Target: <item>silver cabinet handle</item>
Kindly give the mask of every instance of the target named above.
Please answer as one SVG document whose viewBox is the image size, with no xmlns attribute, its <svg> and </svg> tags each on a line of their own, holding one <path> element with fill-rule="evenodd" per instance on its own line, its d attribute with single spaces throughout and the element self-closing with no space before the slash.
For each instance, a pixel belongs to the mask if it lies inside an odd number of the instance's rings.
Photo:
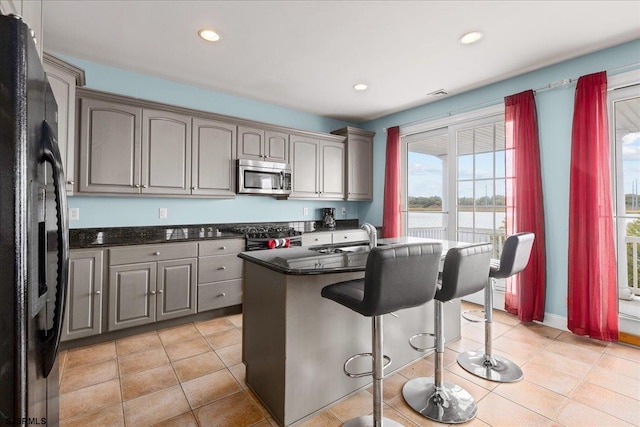
<svg viewBox="0 0 640 427">
<path fill-rule="evenodd" d="M 193 190 L 197 189 L 197 187 L 193 186 L 190 188 Z"/>
<path fill-rule="evenodd" d="M 136 188 L 140 188 L 140 184 L 135 184 L 134 187 Z"/>
<path fill-rule="evenodd" d="M 150 293 L 151 294 L 153 295 L 157 293 L 156 292 L 155 290 L 151 290 Z"/>
<path fill-rule="evenodd" d="M 224 266 L 222 266 L 217 269 L 219 270 L 226 270 L 226 267 Z"/>
<path fill-rule="evenodd" d="M 320 239 L 316 238 L 315 237 L 314 241 L 318 241 Z"/>
<path fill-rule="evenodd" d="M 216 298 L 225 297 L 226 295 L 226 293 L 221 293 L 217 295 Z"/>
<path fill-rule="evenodd" d="M 101 291 L 100 290 L 96 290 L 95 293 L 96 295 L 100 295 L 101 293 Z"/>
<path fill-rule="evenodd" d="M 347 239 L 348 237 L 349 236 L 344 236 L 344 239 Z"/>
<path fill-rule="evenodd" d="M 143 187 L 141 188 L 147 188 L 147 185 L 145 184 L 141 186 Z"/>
<path fill-rule="evenodd" d="M 157 291 L 160 295 L 161 294 L 163 293 L 163 290 L 161 289 Z"/>
<path fill-rule="evenodd" d="M 156 252 L 152 255 L 159 256 L 160 254 L 160 252 L 158 251 Z"/>
<path fill-rule="evenodd" d="M 74 181 L 73 180 L 69 180 L 68 182 L 67 180 L 67 184 L 72 185 L 74 185 Z"/>
<path fill-rule="evenodd" d="M 220 250 L 226 250 L 226 246 L 222 246 L 221 248 L 220 246 Z"/>
</svg>

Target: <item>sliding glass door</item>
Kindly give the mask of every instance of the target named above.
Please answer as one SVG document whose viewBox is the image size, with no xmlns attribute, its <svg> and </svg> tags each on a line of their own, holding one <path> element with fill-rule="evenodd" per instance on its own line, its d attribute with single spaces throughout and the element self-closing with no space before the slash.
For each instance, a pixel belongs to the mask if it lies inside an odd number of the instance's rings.
<svg viewBox="0 0 640 427">
<path fill-rule="evenodd" d="M 506 168 L 507 154 L 505 147 L 504 118 L 501 114 L 478 119 L 466 121 L 408 135 L 402 137 L 403 149 L 404 190 L 406 235 L 410 236 L 473 242 L 493 242 L 496 258 L 500 253 L 506 234 L 506 203 L 507 187 L 511 178 Z"/>
</svg>

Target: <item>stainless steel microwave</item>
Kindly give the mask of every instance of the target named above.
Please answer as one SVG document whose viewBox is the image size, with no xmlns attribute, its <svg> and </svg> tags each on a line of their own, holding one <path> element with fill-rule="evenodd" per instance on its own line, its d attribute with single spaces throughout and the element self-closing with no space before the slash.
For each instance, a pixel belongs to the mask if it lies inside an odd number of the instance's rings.
<svg viewBox="0 0 640 427">
<path fill-rule="evenodd" d="M 237 159 L 237 194 L 244 194 L 273 195 L 287 195 L 291 193 L 291 182 L 292 172 L 291 165 L 283 163 L 259 161 L 253 160 Z"/>
</svg>

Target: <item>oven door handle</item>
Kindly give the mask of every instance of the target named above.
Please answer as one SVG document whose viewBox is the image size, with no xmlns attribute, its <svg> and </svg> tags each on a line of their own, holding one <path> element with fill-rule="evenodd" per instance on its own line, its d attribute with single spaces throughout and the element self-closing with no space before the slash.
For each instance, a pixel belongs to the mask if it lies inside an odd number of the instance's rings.
<svg viewBox="0 0 640 427">
<path fill-rule="evenodd" d="M 284 190 L 284 171 L 280 171 L 280 181 L 279 188 L 280 190 Z"/>
</svg>

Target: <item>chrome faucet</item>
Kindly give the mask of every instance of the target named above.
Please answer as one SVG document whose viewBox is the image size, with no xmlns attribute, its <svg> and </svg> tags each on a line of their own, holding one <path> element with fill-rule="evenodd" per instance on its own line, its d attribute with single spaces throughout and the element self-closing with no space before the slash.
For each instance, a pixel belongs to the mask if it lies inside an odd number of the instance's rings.
<svg viewBox="0 0 640 427">
<path fill-rule="evenodd" d="M 370 249 L 377 247 L 377 229 L 372 225 L 368 223 L 365 223 L 361 225 L 361 229 L 367 231 L 369 239 L 369 243 Z"/>
</svg>

